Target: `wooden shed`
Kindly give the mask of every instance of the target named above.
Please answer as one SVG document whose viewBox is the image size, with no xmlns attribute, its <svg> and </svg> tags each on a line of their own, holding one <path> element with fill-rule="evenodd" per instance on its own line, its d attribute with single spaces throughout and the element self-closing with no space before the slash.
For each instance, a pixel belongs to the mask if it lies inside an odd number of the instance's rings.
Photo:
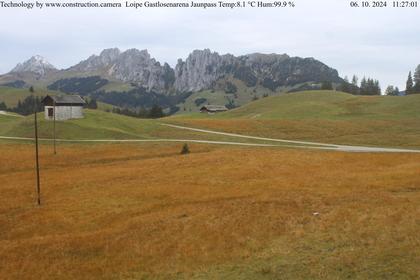
<svg viewBox="0 0 420 280">
<path fill-rule="evenodd" d="M 45 120 L 54 120 L 54 115 L 56 120 L 61 121 L 66 120 L 83 118 L 84 116 L 83 112 L 83 108 L 86 103 L 83 98 L 78 95 L 51 96 L 47 95 L 42 101 L 43 106 L 44 104 L 45 116 Z"/>
<path fill-rule="evenodd" d="M 200 110 L 201 113 L 214 113 L 228 111 L 228 108 L 226 106 L 222 105 L 204 105 Z"/>
</svg>

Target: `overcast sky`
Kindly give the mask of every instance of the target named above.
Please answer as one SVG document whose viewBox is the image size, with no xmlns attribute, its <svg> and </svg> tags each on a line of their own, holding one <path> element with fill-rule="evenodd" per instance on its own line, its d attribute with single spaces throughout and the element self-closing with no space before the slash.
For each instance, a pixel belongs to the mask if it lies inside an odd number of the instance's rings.
<svg viewBox="0 0 420 280">
<path fill-rule="evenodd" d="M 357 74 L 360 78 L 364 75 L 379 79 L 383 88 L 389 84 L 398 85 L 403 89 L 408 72 L 420 64 L 420 9 L 354 9 L 348 7 L 348 0 L 296 0 L 297 7 L 293 9 L 200 9 L 196 8 L 182 9 L 151 8 L 139 10 L 131 9 L 67 9 L 33 10 L 0 8 L 0 73 L 7 73 L 19 62 L 23 61 L 36 54 L 42 55 L 58 68 L 66 68 L 75 64 L 93 54 L 97 54 L 104 48 L 117 47 L 123 50 L 130 48 L 148 49 L 151 55 L 159 61 L 174 65 L 179 57 L 185 59 L 192 50 L 208 48 L 221 54 L 230 53 L 237 55 L 255 52 L 270 53 L 286 53 L 293 56 L 314 57 L 338 70 L 341 76 Z"/>
</svg>

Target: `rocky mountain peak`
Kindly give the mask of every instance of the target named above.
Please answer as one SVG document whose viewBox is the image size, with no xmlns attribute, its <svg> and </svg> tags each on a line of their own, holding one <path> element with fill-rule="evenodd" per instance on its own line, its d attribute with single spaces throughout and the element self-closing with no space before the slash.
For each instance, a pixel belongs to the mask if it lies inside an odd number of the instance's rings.
<svg viewBox="0 0 420 280">
<path fill-rule="evenodd" d="M 154 91 L 160 93 L 166 92 L 173 83 L 173 69 L 166 64 L 163 66 L 153 58 L 152 58 L 147 50 L 129 49 L 123 52 L 116 48 L 104 49 L 99 55 L 94 55 L 74 66 L 69 69 L 70 71 L 105 75 L 112 78 L 125 82 L 133 83 L 150 91 Z"/>
<path fill-rule="evenodd" d="M 39 55 L 37 55 L 32 57 L 28 60 L 22 63 L 20 63 L 13 69 L 12 69 L 11 73 L 23 73 L 27 72 L 36 74 L 40 76 L 44 76 L 49 72 L 58 70 L 56 68 L 43 57 Z"/>
<path fill-rule="evenodd" d="M 229 54 L 225 55 L 220 55 L 216 52 L 212 52 L 208 48 L 203 50 L 195 50 L 189 55 L 185 61 L 179 60 L 175 68 L 175 89 L 180 92 L 193 92 L 208 88 L 218 79 L 226 73 L 226 69 L 233 65 L 235 62 L 235 57 Z"/>
<path fill-rule="evenodd" d="M 121 53 L 121 51 L 117 48 L 109 48 L 111 49 L 106 49 L 101 52 L 99 56 L 103 64 L 107 64 L 111 63 L 117 59 Z"/>
<path fill-rule="evenodd" d="M 248 87 L 262 86 L 274 92 L 289 87 L 305 83 L 319 83 L 325 81 L 338 83 L 343 82 L 336 70 L 313 58 L 290 57 L 286 54 L 271 54 L 255 53 L 239 56 L 228 54 L 221 55 L 208 49 L 192 51 L 185 60 L 179 59 L 174 69 L 166 63 L 162 64 L 152 57 L 146 49 L 140 50 L 134 48 L 123 51 L 116 48 L 102 50 L 99 55 L 93 55 L 69 69 L 59 72 L 68 77 L 72 75 L 99 76 L 108 80 L 116 80 L 134 85 L 147 91 L 163 94 L 197 92 L 203 90 L 213 89 L 222 83 L 234 79 L 242 82 Z M 32 72 L 37 73 L 36 79 L 45 75 L 49 71 L 56 69 L 41 56 L 34 56 L 29 60 L 15 67 L 12 72 Z"/>
<path fill-rule="evenodd" d="M 237 79 L 244 81 L 247 86 L 254 86 L 259 84 L 274 91 L 278 88 L 306 82 L 318 82 L 325 81 L 340 82 L 341 80 L 337 71 L 318 61 L 312 58 L 291 57 L 286 54 L 267 54 L 255 53 L 236 57 L 230 54 L 220 55 L 216 52 L 212 52 L 208 49 L 203 50 L 194 50 L 185 61 L 179 60 L 175 70 L 175 82 L 174 86 L 177 92 L 193 92 L 208 89 L 218 80 L 224 77 L 232 76 Z"/>
</svg>

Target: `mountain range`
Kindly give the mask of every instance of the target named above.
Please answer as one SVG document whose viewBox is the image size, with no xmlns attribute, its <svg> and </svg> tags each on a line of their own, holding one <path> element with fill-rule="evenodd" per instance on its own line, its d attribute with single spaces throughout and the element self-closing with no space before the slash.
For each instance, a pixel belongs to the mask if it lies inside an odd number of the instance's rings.
<svg viewBox="0 0 420 280">
<path fill-rule="evenodd" d="M 153 102 L 160 103 L 165 107 L 178 106 L 193 94 L 195 99 L 201 98 L 198 93 L 208 91 L 224 96 L 224 101 L 234 103 L 236 98 L 236 106 L 245 103 L 262 94 L 269 95 L 292 90 L 303 87 L 315 87 L 322 82 L 342 83 L 343 81 L 336 70 L 313 58 L 291 57 L 285 54 L 266 54 L 256 53 L 239 56 L 229 54 L 221 55 L 208 49 L 200 50 L 194 50 L 185 60 L 179 59 L 176 65 L 172 67 L 166 63 L 161 63 L 151 56 L 147 50 L 130 49 L 122 52 L 118 48 L 104 49 L 99 55 L 94 55 L 67 69 L 59 70 L 41 56 L 35 56 L 24 62 L 19 64 L 7 74 L 0 76 L 0 85 L 23 87 L 32 85 L 68 93 L 76 93 L 97 98 L 119 106 L 130 107 L 149 107 Z M 147 100 L 144 105 L 140 102 L 130 102 L 140 96 L 143 101 Z M 104 97 L 105 93 L 112 93 L 111 98 Z M 124 102 L 125 98 L 132 100 Z M 116 93 L 123 93 L 119 97 Z"/>
</svg>

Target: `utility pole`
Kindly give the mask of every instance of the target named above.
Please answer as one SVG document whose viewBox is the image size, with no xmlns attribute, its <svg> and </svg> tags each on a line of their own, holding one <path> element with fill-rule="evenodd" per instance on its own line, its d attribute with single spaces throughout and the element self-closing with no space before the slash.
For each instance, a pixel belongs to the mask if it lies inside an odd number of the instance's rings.
<svg viewBox="0 0 420 280">
<path fill-rule="evenodd" d="M 35 146 L 36 162 L 36 166 L 37 186 L 37 204 L 40 205 L 41 205 L 40 182 L 39 163 L 39 156 L 38 137 L 38 132 L 37 117 L 37 113 L 35 99 L 34 97 L 34 117 L 35 137 Z M 34 88 L 31 86 L 29 90 L 32 93 L 34 93 Z"/>
<path fill-rule="evenodd" d="M 53 125 L 54 141 L 54 156 L 57 152 L 56 151 L 56 101 L 54 101 L 53 114 L 54 114 L 53 118 L 54 117 Z"/>
</svg>

